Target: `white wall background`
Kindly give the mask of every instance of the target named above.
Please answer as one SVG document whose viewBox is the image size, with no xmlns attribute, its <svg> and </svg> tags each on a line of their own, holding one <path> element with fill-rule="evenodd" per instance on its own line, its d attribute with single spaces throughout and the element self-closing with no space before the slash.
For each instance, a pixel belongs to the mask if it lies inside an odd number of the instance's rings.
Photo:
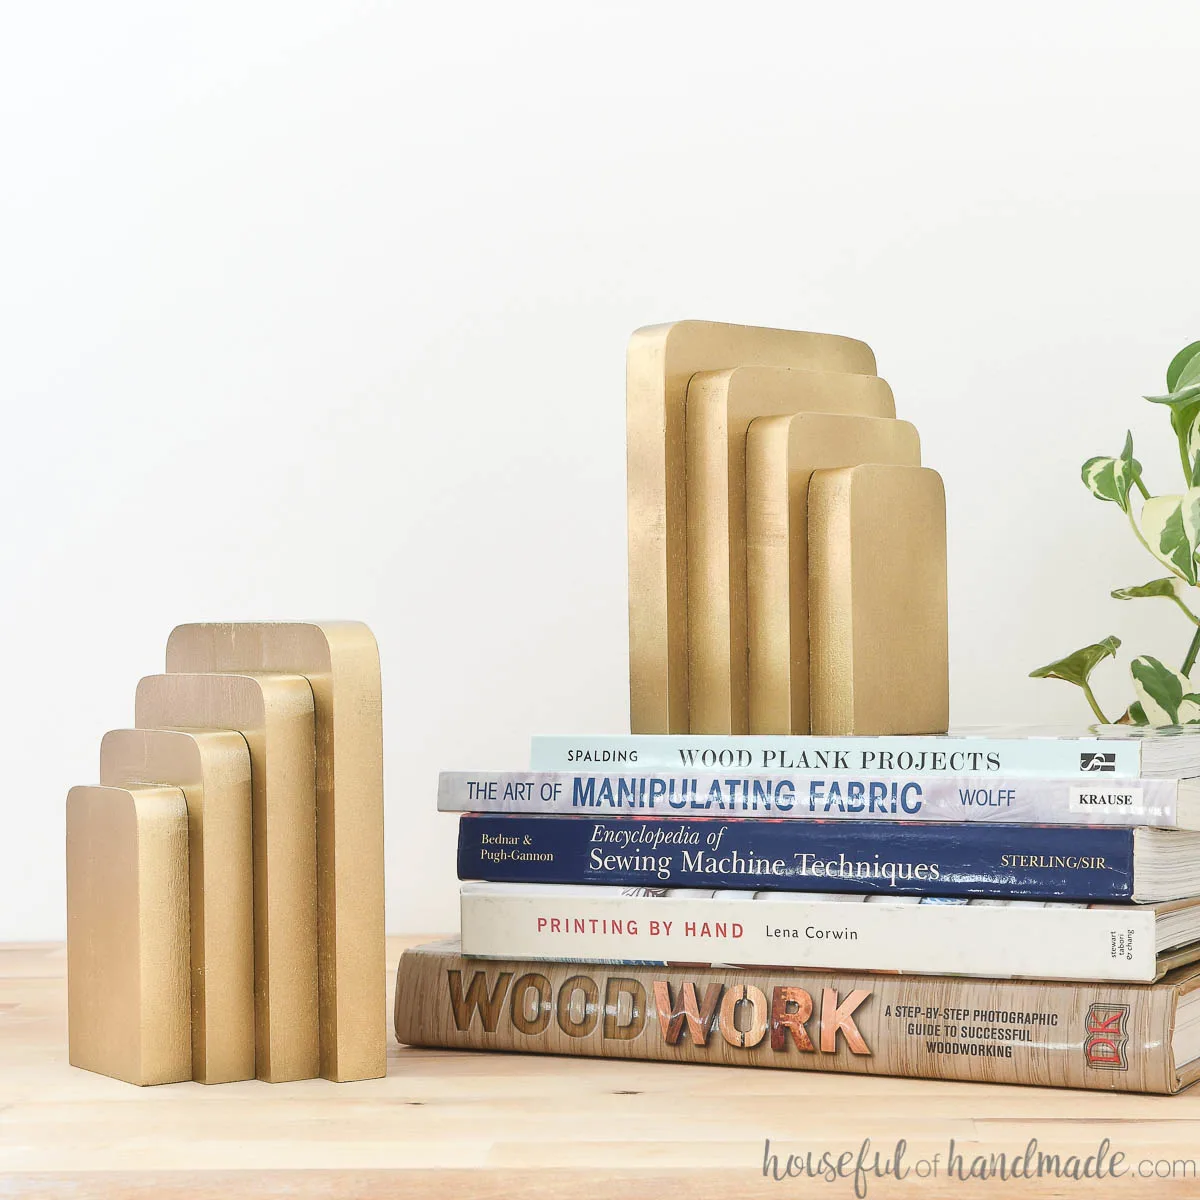
<svg viewBox="0 0 1200 1200">
<path fill-rule="evenodd" d="M 1176 490 L 1164 413 L 1144 403 L 1174 350 L 1200 335 L 1196 277 L 1200 163 L 1194 151 L 1200 9 L 1180 4 L 634 4 L 141 3 L 6 5 L 0 29 L 0 615 L 3 631 L 0 940 L 63 935 L 62 801 L 70 784 L 94 781 L 101 732 L 130 722 L 136 678 L 159 669 L 168 630 L 182 620 L 354 616 L 377 630 L 385 667 L 389 929 L 435 931 L 455 927 L 454 820 L 433 811 L 438 768 L 523 766 L 530 732 L 620 731 L 626 719 L 623 344 L 634 326 L 689 316 L 850 333 L 867 339 L 947 485 L 951 516 L 953 706 L 958 723 L 1068 720 L 1083 713 L 1072 688 L 1027 680 L 1028 669 L 1108 632 L 1179 661 L 1188 635 L 1165 602 L 1120 605 L 1107 591 L 1156 576 L 1113 508 L 1090 500 L 1077 479 L 1083 457 L 1117 450 L 1128 425 L 1157 490 Z M 1119 671 L 1099 688 L 1115 709 L 1125 699 Z"/>
</svg>

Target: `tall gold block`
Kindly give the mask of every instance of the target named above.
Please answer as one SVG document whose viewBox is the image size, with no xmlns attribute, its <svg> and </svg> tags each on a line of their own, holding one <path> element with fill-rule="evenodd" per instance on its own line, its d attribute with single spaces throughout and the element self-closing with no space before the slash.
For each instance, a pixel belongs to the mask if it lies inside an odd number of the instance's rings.
<svg viewBox="0 0 1200 1200">
<path fill-rule="evenodd" d="M 377 644 L 368 626 L 358 622 L 191 624 L 175 628 L 168 643 L 166 670 L 202 672 L 249 670 L 289 672 L 307 677 L 312 688 L 318 750 L 316 768 L 321 1075 L 339 1081 L 373 1078 L 386 1074 L 385 925 L 381 675 Z"/>
<path fill-rule="evenodd" d="M 947 731 L 949 717 L 945 495 L 941 477 L 932 469 L 874 464 L 813 473 L 810 489 L 809 516 L 812 732 L 824 735 L 934 734 Z"/>
<path fill-rule="evenodd" d="M 188 838 L 186 804 L 181 790 L 168 787 L 75 787 L 68 794 L 66 806 L 69 1061 L 73 1065 L 139 1085 L 179 1082 L 192 1078 L 189 983 Z"/>
<path fill-rule="evenodd" d="M 127 729 L 108 732 L 101 743 L 100 782 L 106 785 L 153 784 L 170 785 L 181 790 L 187 806 L 190 874 L 192 1078 L 210 1084 L 255 1078 L 253 867 L 251 778 L 248 745 L 240 732 Z"/>
<path fill-rule="evenodd" d="M 688 599 L 689 689 L 689 728 L 695 734 L 743 734 L 749 731 L 746 547 L 746 441 L 750 423 L 757 417 L 808 412 L 851 414 L 883 418 L 896 416 L 891 387 L 879 376 L 759 366 L 695 373 L 687 387 L 685 431 Z"/>
<path fill-rule="evenodd" d="M 627 361 L 627 452 L 631 730 L 639 734 L 687 732 L 689 726 L 685 461 L 685 399 L 689 381 L 695 373 L 752 364 L 872 374 L 875 370 L 874 354 L 864 343 L 845 337 L 697 321 L 684 321 L 638 329 L 630 338 Z"/>
<path fill-rule="evenodd" d="M 908 422 L 868 417 L 802 413 L 790 416 L 764 417 L 752 421 L 747 436 L 747 537 L 746 548 L 750 731 L 755 734 L 807 734 L 810 730 L 809 667 L 808 500 L 810 478 L 815 470 L 850 466 L 864 462 L 920 464 L 920 444 L 917 429 Z"/>
<path fill-rule="evenodd" d="M 315 750 L 312 688 L 304 677 L 293 675 L 170 674 L 146 677 L 137 685 L 136 724 L 139 728 L 229 729 L 243 734 L 250 754 L 252 795 L 255 977 L 256 1074 L 259 1079 L 276 1082 L 316 1077 L 320 1069 L 317 992 Z"/>
</svg>

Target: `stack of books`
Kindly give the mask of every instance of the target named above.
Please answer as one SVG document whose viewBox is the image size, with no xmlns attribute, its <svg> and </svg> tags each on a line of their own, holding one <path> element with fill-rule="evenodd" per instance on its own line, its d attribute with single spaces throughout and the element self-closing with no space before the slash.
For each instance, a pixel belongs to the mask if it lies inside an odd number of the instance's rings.
<svg viewBox="0 0 1200 1200">
<path fill-rule="evenodd" d="M 651 735 L 535 738 L 528 773 L 443 773 L 438 807 L 460 813 L 461 939 L 410 950 L 399 964 L 396 1033 L 405 1044 L 776 1067 L 1170 1093 L 1200 1078 L 1200 737 L 1193 732 L 1107 728 L 1081 738 L 1015 730 L 941 736 L 871 737 Z"/>
</svg>

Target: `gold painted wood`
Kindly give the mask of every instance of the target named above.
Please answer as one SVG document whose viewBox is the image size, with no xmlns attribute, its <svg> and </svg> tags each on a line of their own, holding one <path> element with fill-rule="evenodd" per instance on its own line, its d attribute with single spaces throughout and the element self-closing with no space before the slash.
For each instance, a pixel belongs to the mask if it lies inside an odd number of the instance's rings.
<svg viewBox="0 0 1200 1200">
<path fill-rule="evenodd" d="M 815 412 L 852 414 L 883 418 L 896 416 L 891 387 L 879 376 L 760 366 L 745 366 L 719 371 L 698 372 L 687 386 L 685 445 L 686 449 L 689 682 L 689 730 L 709 734 L 743 734 L 749 731 L 746 551 L 746 438 L 751 421 L 760 416 Z"/>
<path fill-rule="evenodd" d="M 273 1083 L 319 1075 L 316 918 L 315 753 L 312 691 L 305 677 L 281 674 L 248 675 L 170 674 L 143 678 L 137 688 L 135 724 L 140 728 L 197 728 L 238 730 L 244 737 L 250 753 L 252 793 L 255 973 L 256 1077 Z"/>
<path fill-rule="evenodd" d="M 100 747 L 100 782 L 105 785 L 156 784 L 180 788 L 187 806 L 190 875 L 192 1079 L 211 1084 L 255 1078 L 253 871 L 250 759 L 245 737 L 234 731 L 124 729 L 107 732 Z"/>
<path fill-rule="evenodd" d="M 72 1065 L 141 1086 L 191 1079 L 187 809 L 182 792 L 174 787 L 73 787 L 66 801 L 69 1061 Z"/>
<path fill-rule="evenodd" d="M 318 1079 L 263 1088 L 254 1083 L 232 1084 L 213 1092 L 195 1083 L 143 1091 L 66 1065 L 64 955 L 61 943 L 0 946 L 0 1169 L 8 1194 L 22 1198 L 67 1193 L 73 1196 L 266 1198 L 292 1194 L 358 1200 L 440 1200 L 459 1195 L 501 1200 L 604 1194 L 631 1200 L 724 1200 L 732 1196 L 853 1196 L 852 1178 L 815 1191 L 798 1178 L 779 1182 L 761 1176 L 765 1137 L 781 1155 L 858 1149 L 865 1137 L 886 1154 L 902 1136 L 908 1143 L 907 1165 L 940 1152 L 940 1178 L 869 1179 L 869 1200 L 964 1200 L 968 1197 L 1196 1197 L 1195 1174 L 1141 1188 L 1127 1177 L 1079 1182 L 1056 1178 L 961 1181 L 944 1177 L 949 1138 L 969 1165 L 976 1154 L 1022 1152 L 1030 1136 L 1048 1154 L 1092 1154 L 1105 1136 L 1131 1161 L 1196 1158 L 1200 1135 L 1200 1087 L 1173 1097 L 649 1062 L 413 1049 L 390 1042 L 387 1079 L 332 1088 Z M 388 939 L 388 971 L 393 980 L 400 951 L 436 934 Z"/>
<path fill-rule="evenodd" d="M 386 1067 L 386 1024 L 380 1013 L 385 931 L 381 672 L 376 640 L 365 623 L 345 622 L 191 624 L 174 629 L 167 646 L 167 672 L 278 671 L 307 676 L 312 689 L 316 723 L 317 889 L 321 1075 L 340 1082 L 382 1076 Z"/>
<path fill-rule="evenodd" d="M 941 477 L 932 469 L 872 464 L 814 473 L 810 489 L 809 510 L 812 732 L 824 735 L 932 734 L 946 732 L 949 717 L 945 495 Z"/>
<path fill-rule="evenodd" d="M 746 548 L 750 731 L 755 734 L 809 733 L 808 488 L 812 471 L 869 462 L 916 464 L 920 462 L 919 436 L 909 422 L 854 416 L 802 413 L 793 416 L 763 417 L 752 422 L 747 437 L 747 537 Z"/>
<path fill-rule="evenodd" d="M 627 453 L 631 731 L 640 734 L 688 732 L 687 592 L 684 406 L 688 381 L 698 372 L 748 365 L 772 365 L 805 369 L 874 373 L 874 354 L 864 343 L 845 337 L 698 321 L 684 321 L 638 329 L 630 339 L 627 360 Z"/>
</svg>

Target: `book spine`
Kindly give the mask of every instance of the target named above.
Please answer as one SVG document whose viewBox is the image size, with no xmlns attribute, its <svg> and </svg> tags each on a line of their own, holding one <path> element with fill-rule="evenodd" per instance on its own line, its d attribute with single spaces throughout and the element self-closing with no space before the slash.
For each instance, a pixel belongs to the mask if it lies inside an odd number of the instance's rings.
<svg viewBox="0 0 1200 1200">
<path fill-rule="evenodd" d="M 585 889 L 467 883 L 460 892 L 463 952 L 476 956 L 542 959 L 755 964 L 931 974 L 1148 982 L 1156 978 L 1155 911 L 1138 907 L 991 905 L 931 901 L 882 903 L 838 902 L 789 893 L 724 894 L 700 890 L 670 890 L 665 894 L 625 893 L 616 888 Z"/>
<path fill-rule="evenodd" d="M 514 960 L 484 962 L 463 956 L 450 944 L 407 951 L 399 963 L 394 1013 L 397 1039 L 407 1045 L 806 1070 L 1161 1093 L 1178 1089 L 1168 1032 L 1176 995 L 1171 987 L 1087 986 L 932 978 L 917 980 L 877 975 L 681 967 L 575 965 Z"/>
<path fill-rule="evenodd" d="M 831 771 L 846 773 L 963 775 L 992 774 L 1014 778 L 1137 778 L 1141 773 L 1141 747 L 1135 739 L 1051 738 L 1008 738 L 925 736 L 878 737 L 631 735 L 627 736 L 536 736 L 532 739 L 530 768 L 534 771 L 574 771 L 594 769 L 636 771 L 734 770 L 744 773 Z"/>
<path fill-rule="evenodd" d="M 872 819 L 945 822 L 1172 826 L 1176 824 L 1177 780 L 1027 779 L 1023 777 L 805 774 L 739 776 L 704 772 L 643 774 L 530 772 L 516 773 L 444 772 L 439 777 L 438 806 L 441 811 L 605 815 L 624 813 L 667 816 L 705 815 L 729 817 L 760 816 L 793 819 Z"/>
<path fill-rule="evenodd" d="M 459 820 L 458 877 L 497 881 L 689 888 L 719 888 L 1074 900 L 1125 900 L 1134 895 L 1133 829 L 1102 827 L 762 819 L 758 818 L 536 816 L 467 813 Z"/>
</svg>

